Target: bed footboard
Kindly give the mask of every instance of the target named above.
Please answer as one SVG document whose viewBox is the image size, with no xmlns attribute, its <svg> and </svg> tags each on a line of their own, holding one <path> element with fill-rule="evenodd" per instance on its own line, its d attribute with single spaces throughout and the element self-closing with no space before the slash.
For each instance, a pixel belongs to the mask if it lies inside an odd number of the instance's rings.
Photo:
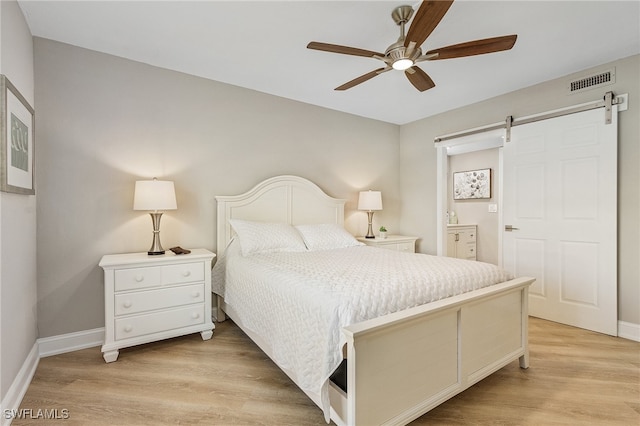
<svg viewBox="0 0 640 426">
<path fill-rule="evenodd" d="M 519 278 L 501 284 L 349 326 L 344 329 L 347 340 L 347 395 L 337 399 L 333 395 L 334 421 L 338 424 L 359 425 L 406 424 L 518 358 L 522 368 L 528 368 L 528 287 L 534 280 L 530 278 Z"/>
</svg>

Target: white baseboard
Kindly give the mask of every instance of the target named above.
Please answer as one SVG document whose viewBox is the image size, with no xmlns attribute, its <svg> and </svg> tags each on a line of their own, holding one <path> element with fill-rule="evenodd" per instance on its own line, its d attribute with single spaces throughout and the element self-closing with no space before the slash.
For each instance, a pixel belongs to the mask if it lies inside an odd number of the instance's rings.
<svg viewBox="0 0 640 426">
<path fill-rule="evenodd" d="M 39 353 L 40 358 L 74 351 L 102 345 L 104 341 L 105 328 L 103 327 L 94 329 L 65 334 L 61 335 L 38 339 Z"/>
<path fill-rule="evenodd" d="M 7 392 L 0 405 L 2 409 L 0 425 L 5 426 L 10 425 L 13 419 L 10 412 L 17 412 L 23 398 L 26 393 L 34 375 L 40 359 L 39 354 L 37 341 L 36 341 L 24 362 L 16 377 Z"/>
<path fill-rule="evenodd" d="M 640 342 L 640 324 L 636 324 L 622 321 L 618 321 L 618 337 L 624 338 L 638 342 Z"/>
</svg>

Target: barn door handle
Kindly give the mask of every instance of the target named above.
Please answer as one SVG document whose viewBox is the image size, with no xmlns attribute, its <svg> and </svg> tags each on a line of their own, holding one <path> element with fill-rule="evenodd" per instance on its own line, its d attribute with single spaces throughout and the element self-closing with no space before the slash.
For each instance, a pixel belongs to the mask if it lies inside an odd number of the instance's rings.
<svg viewBox="0 0 640 426">
<path fill-rule="evenodd" d="M 519 230 L 519 228 L 514 227 L 511 225 L 505 225 L 505 231 L 510 232 L 515 230 Z"/>
</svg>

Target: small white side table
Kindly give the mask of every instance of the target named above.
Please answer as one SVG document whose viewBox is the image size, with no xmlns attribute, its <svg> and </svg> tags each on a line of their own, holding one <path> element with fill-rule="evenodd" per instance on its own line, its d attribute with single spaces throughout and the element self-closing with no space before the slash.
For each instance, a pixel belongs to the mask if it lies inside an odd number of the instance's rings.
<svg viewBox="0 0 640 426">
<path fill-rule="evenodd" d="M 113 362 L 118 359 L 119 349 L 192 333 L 200 332 L 203 340 L 207 340 L 212 337 L 215 326 L 212 321 L 211 310 L 211 263 L 216 254 L 204 249 L 193 249 L 190 254 L 176 255 L 170 251 L 163 255 L 151 256 L 146 253 L 137 253 L 110 255 L 104 255 L 99 264 L 104 271 L 105 311 L 105 340 L 101 349 L 105 362 Z"/>
<path fill-rule="evenodd" d="M 356 237 L 357 240 L 371 246 L 387 249 L 405 252 L 415 253 L 415 243 L 418 239 L 417 237 L 397 235 L 388 235 L 386 238 L 382 239 L 378 237 L 371 239 L 363 237 Z"/>
</svg>

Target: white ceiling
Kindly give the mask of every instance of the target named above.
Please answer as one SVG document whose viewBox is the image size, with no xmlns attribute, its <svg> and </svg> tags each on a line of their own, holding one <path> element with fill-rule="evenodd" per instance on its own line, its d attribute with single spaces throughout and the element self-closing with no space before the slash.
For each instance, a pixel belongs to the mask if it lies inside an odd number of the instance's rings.
<svg viewBox="0 0 640 426">
<path fill-rule="evenodd" d="M 421 93 L 414 89 L 401 71 L 387 72 L 347 91 L 337 92 L 334 88 L 358 76 L 382 66 L 382 62 L 371 58 L 342 55 L 306 49 L 308 41 L 333 43 L 382 52 L 399 37 L 399 29 L 390 17 L 392 9 L 403 4 L 417 5 L 417 0 L 369 1 L 54 1 L 21 0 L 20 5 L 33 35 L 279 96 L 392 123 L 402 124 L 625 57 L 640 53 L 640 1 L 500 1 L 458 0 L 422 46 L 424 51 L 471 40 L 513 34 L 519 34 L 513 50 L 479 56 L 419 63 L 437 84 L 435 88 Z"/>
</svg>

